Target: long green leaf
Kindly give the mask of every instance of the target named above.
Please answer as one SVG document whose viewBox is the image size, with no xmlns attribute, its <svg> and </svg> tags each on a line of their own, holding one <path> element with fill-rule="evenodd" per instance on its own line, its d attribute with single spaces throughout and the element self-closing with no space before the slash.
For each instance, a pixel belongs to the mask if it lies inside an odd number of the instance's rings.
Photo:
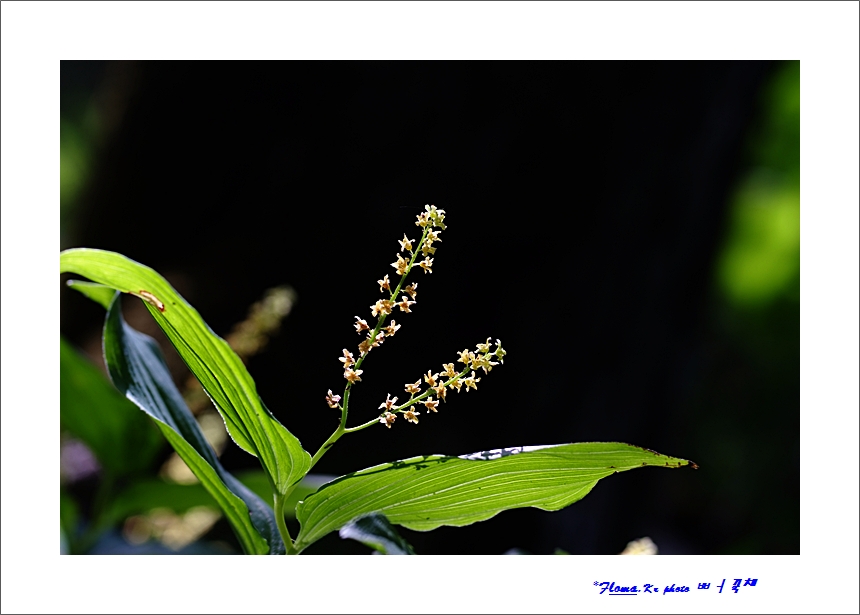
<svg viewBox="0 0 860 615">
<path fill-rule="evenodd" d="M 112 302 L 116 293 L 116 290 L 108 286 L 102 284 L 73 279 L 67 281 L 67 285 L 95 302 L 99 304 L 107 310 Z"/>
<path fill-rule="evenodd" d="M 615 473 L 644 466 L 675 467 L 691 465 L 689 461 L 670 457 L 624 443 L 578 443 L 539 447 L 522 447 L 492 450 L 459 457 L 437 455 L 418 457 L 373 467 L 345 476 L 326 485 L 298 505 L 297 516 L 301 523 L 301 531 L 297 539 L 297 548 L 302 549 L 359 516 L 374 512 L 383 513 L 391 523 L 426 532 L 443 525 L 462 526 L 491 518 L 503 510 L 524 507 L 533 507 L 550 511 L 558 510 L 580 500 L 603 478 Z"/>
<path fill-rule="evenodd" d="M 258 396 L 254 382 L 241 360 L 225 341 L 213 332 L 194 309 L 154 270 L 114 252 L 80 248 L 65 251 L 60 254 L 61 272 L 77 273 L 106 286 L 141 298 L 152 315 L 206 391 L 223 417 L 229 434 L 240 447 L 259 458 L 277 491 L 283 494 L 309 470 L 311 457 L 301 446 L 299 440 L 274 418 Z"/>
<path fill-rule="evenodd" d="M 137 331 L 126 324 L 121 315 L 120 296 L 117 292 L 107 314 L 103 337 L 105 360 L 114 385 L 152 418 L 168 441 L 225 513 L 245 551 L 250 554 L 283 553 L 285 549 L 271 508 L 223 468 L 172 380 L 157 344 L 152 338 Z"/>
</svg>

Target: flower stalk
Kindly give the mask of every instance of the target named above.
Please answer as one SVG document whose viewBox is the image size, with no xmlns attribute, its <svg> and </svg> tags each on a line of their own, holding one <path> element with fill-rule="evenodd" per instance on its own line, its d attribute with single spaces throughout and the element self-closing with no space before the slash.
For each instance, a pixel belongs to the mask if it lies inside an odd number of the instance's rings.
<svg viewBox="0 0 860 615">
<path fill-rule="evenodd" d="M 352 389 L 361 379 L 363 365 L 371 350 L 378 347 L 387 339 L 394 336 L 401 326 L 393 320 L 390 325 L 385 326 L 387 318 L 396 309 L 409 314 L 417 301 L 417 282 L 404 287 L 406 280 L 416 264 L 426 273 L 432 273 L 436 248 L 432 244 L 442 241 L 440 233 L 447 228 L 444 222 L 445 211 L 428 204 L 417 217 L 416 225 L 422 228 L 422 234 L 417 244 L 404 233 L 396 259 L 391 265 L 399 276 L 396 286 L 391 290 L 392 281 L 386 273 L 377 283 L 384 297 L 370 307 L 372 316 L 378 319 L 373 329 L 364 319 L 356 316 L 354 326 L 359 335 L 368 332 L 366 337 L 358 346 L 359 352 L 358 359 L 345 348 L 339 360 L 343 366 L 346 384 L 342 395 L 334 395 L 330 388 L 325 398 L 328 406 L 342 412 L 338 426 L 312 457 L 310 468 L 314 467 L 326 452 L 345 434 L 359 431 L 380 423 L 390 428 L 400 414 L 408 421 L 417 424 L 420 416 L 417 406 L 422 403 L 428 413 L 438 413 L 439 402 L 447 402 L 448 390 L 476 389 L 481 378 L 476 377 L 476 371 L 482 369 L 485 374 L 502 361 L 505 353 L 497 339 L 495 351 L 490 351 L 490 337 L 484 344 L 478 344 L 474 352 L 467 349 L 458 353 L 464 366 L 459 372 L 452 363 L 444 364 L 442 372 L 434 374 L 430 369 L 423 378 L 428 389 L 421 391 L 421 380 L 405 385 L 405 391 L 411 395 L 406 402 L 396 406 L 397 398 L 389 395 L 379 407 L 383 412 L 372 419 L 352 427 L 347 427 Z M 276 510 L 280 501 L 281 509 L 276 511 L 285 542 L 289 542 L 288 551 L 296 549 L 283 522 L 282 507 L 288 493 L 276 500 Z M 423 260 L 417 261 L 420 253 Z"/>
</svg>

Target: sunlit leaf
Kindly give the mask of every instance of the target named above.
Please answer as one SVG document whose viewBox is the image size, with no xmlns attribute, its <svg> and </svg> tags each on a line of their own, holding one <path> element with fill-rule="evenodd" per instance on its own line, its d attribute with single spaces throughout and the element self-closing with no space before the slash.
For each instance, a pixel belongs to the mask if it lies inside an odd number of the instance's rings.
<svg viewBox="0 0 860 615">
<path fill-rule="evenodd" d="M 418 457 L 373 467 L 345 476 L 326 485 L 298 505 L 297 516 L 302 525 L 296 547 L 302 549 L 359 516 L 374 512 L 383 513 L 391 523 L 415 530 L 426 531 L 443 525 L 462 526 L 491 518 L 503 510 L 524 507 L 533 507 L 550 511 L 559 510 L 581 499 L 602 479 L 615 473 L 644 466 L 677 467 L 692 465 L 689 461 L 665 456 L 649 450 L 621 443 L 580 443 L 538 447 L 522 447 L 492 450 L 459 457 L 437 455 Z"/>
<path fill-rule="evenodd" d="M 339 530 L 340 538 L 356 540 L 376 550 L 382 554 L 391 555 L 415 555 L 413 548 L 406 540 L 401 537 L 383 514 L 379 513 L 373 513 L 356 518 L 349 522 Z"/>
<path fill-rule="evenodd" d="M 310 466 L 310 455 L 303 450 L 298 439 L 274 418 L 258 396 L 254 382 L 241 360 L 225 341 L 213 332 L 194 309 L 155 271 L 117 253 L 83 248 L 64 251 L 60 254 L 61 272 L 75 273 L 112 288 L 141 298 L 151 314 L 170 340 L 190 369 L 200 381 L 225 421 L 229 434 L 240 447 L 258 457 L 279 493 L 286 493 L 290 486 L 300 481 Z"/>
<path fill-rule="evenodd" d="M 165 437 L 223 511 L 236 533 L 245 551 L 252 554 L 283 553 L 285 549 L 275 522 L 273 511 L 268 505 L 224 469 L 208 442 L 172 380 L 157 344 L 153 339 L 129 327 L 122 318 L 120 308 L 120 296 L 118 292 L 108 311 L 103 334 L 105 359 L 113 384 L 154 420 Z"/>
</svg>

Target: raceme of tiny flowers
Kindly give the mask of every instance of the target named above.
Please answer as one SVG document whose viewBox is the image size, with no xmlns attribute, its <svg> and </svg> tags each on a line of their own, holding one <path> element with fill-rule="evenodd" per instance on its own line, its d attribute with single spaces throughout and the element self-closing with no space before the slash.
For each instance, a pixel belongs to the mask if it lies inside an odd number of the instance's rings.
<svg viewBox="0 0 860 615">
<path fill-rule="evenodd" d="M 427 389 L 422 392 L 422 378 L 413 383 L 406 383 L 404 389 L 410 396 L 409 400 L 397 407 L 397 397 L 392 398 L 390 394 L 379 408 L 385 411 L 378 417 L 378 422 L 390 428 L 398 414 L 403 413 L 407 420 L 417 425 L 419 413 L 413 407 L 421 403 L 430 412 L 437 413 L 440 400 L 447 402 L 446 398 L 448 390 L 456 390 L 459 394 L 465 384 L 466 393 L 471 389 L 477 390 L 477 385 L 483 379 L 477 376 L 475 369 L 483 369 L 486 374 L 502 361 L 506 351 L 502 348 L 500 340 L 496 340 L 496 349 L 491 349 L 490 337 L 486 342 L 478 345 L 474 352 L 467 349 L 457 353 L 461 356 L 459 362 L 466 364 L 460 372 L 456 369 L 454 363 L 444 363 L 441 372 L 435 374 L 431 369 L 422 377 Z M 500 361 L 493 361 L 494 357 Z M 434 399 L 434 395 L 439 399 Z"/>
<path fill-rule="evenodd" d="M 367 333 L 367 338 L 359 344 L 361 359 L 380 344 L 383 336 L 392 337 L 401 326 L 394 324 L 384 327 L 385 320 L 396 308 L 405 313 L 412 313 L 412 308 L 417 302 L 417 281 L 403 287 L 406 278 L 417 263 L 427 273 L 432 273 L 433 259 L 426 256 L 433 243 L 442 241 L 439 235 L 445 227 L 444 222 L 445 212 L 429 204 L 419 216 L 416 224 L 424 229 L 418 242 L 404 234 L 402 239 L 398 241 L 400 249 L 392 266 L 401 278 L 392 291 L 392 281 L 387 273 L 377 281 L 381 292 L 389 295 L 378 300 L 370 308 L 372 317 L 377 318 L 377 326 L 371 329 L 366 320 L 356 317 L 355 329 L 358 334 Z M 423 253 L 426 258 L 416 263 L 419 252 Z"/>
<path fill-rule="evenodd" d="M 393 337 L 402 326 L 393 320 L 386 326 L 385 321 L 397 308 L 403 313 L 412 313 L 412 308 L 417 302 L 417 281 L 404 286 L 407 277 L 417 264 L 425 274 L 432 273 L 437 247 L 432 244 L 443 242 L 440 235 L 445 228 L 445 211 L 428 204 L 417 217 L 416 225 L 423 230 L 417 242 L 405 234 L 398 242 L 400 249 L 392 265 L 399 279 L 391 280 L 386 273 L 377 282 L 383 297 L 370 306 L 371 316 L 376 319 L 375 327 L 356 315 L 354 325 L 357 334 L 366 336 L 358 345 L 358 359 L 346 348 L 340 358 L 347 382 L 343 397 L 328 391 L 326 401 L 330 408 L 342 410 L 342 431 L 352 431 L 364 428 L 377 422 L 390 428 L 399 414 L 403 414 L 408 422 L 418 424 L 420 413 L 415 406 L 422 404 L 428 413 L 438 413 L 439 402 L 447 402 L 447 392 L 475 389 L 482 378 L 477 376 L 477 371 L 482 370 L 486 374 L 503 361 L 505 353 L 497 339 L 495 349 L 491 350 L 491 338 L 477 345 L 474 351 L 467 349 L 459 352 L 457 361 L 464 366 L 458 371 L 454 362 L 443 364 L 441 373 L 434 373 L 430 370 L 415 382 L 406 384 L 403 389 L 411 396 L 404 404 L 397 405 L 398 398 L 389 394 L 379 408 L 382 412 L 378 418 L 352 429 L 345 429 L 345 424 L 350 392 L 353 385 L 361 380 L 363 362 L 372 349 L 379 347 L 385 339 Z M 422 391 L 423 384 L 428 387 Z"/>
</svg>

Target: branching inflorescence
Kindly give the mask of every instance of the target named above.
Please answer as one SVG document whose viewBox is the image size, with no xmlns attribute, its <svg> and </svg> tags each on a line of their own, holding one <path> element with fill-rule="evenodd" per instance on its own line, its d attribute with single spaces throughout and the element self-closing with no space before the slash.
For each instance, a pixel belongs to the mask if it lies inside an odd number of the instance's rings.
<svg viewBox="0 0 860 615">
<path fill-rule="evenodd" d="M 390 428 L 400 413 L 409 422 L 417 424 L 420 413 L 417 407 L 422 404 L 427 412 L 437 413 L 440 401 L 447 402 L 447 391 L 476 389 L 481 378 L 476 375 L 478 369 L 486 374 L 502 361 L 506 353 L 498 339 L 492 351 L 490 337 L 473 351 L 466 349 L 458 352 L 462 368 L 456 368 L 454 363 L 444 363 L 439 374 L 430 370 L 415 382 L 406 384 L 403 390 L 410 395 L 406 402 L 398 405 L 398 397 L 389 394 L 379 408 L 384 411 L 376 418 L 354 428 L 346 428 L 350 392 L 363 373 L 361 367 L 371 350 L 380 346 L 386 339 L 394 336 L 402 326 L 392 319 L 390 325 L 385 325 L 387 318 L 397 309 L 404 313 L 410 313 L 417 302 L 417 282 L 403 286 L 416 263 L 426 274 L 432 273 L 436 248 L 433 244 L 441 241 L 440 234 L 445 228 L 445 211 L 426 204 L 425 211 L 418 214 L 416 225 L 422 229 L 422 235 L 417 244 L 404 234 L 395 262 L 391 264 L 400 278 L 393 290 L 387 273 L 377 282 L 383 297 L 370 307 L 372 317 L 377 319 L 375 326 L 371 327 L 366 320 L 356 316 L 354 326 L 357 333 L 367 335 L 358 345 L 358 359 L 345 347 L 339 360 L 343 365 L 346 384 L 343 395 L 334 395 L 330 389 L 325 399 L 330 408 L 341 410 L 341 432 L 357 431 L 378 423 Z M 417 262 L 419 254 L 424 258 Z"/>
</svg>

